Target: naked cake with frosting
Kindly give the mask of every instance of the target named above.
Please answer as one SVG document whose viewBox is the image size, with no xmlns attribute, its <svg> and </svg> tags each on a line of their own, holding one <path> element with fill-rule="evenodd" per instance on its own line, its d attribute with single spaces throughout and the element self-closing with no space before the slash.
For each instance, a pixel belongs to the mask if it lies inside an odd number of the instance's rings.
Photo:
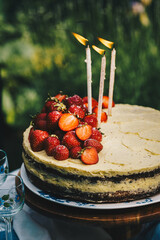
<svg viewBox="0 0 160 240">
<path fill-rule="evenodd" d="M 33 121 L 33 125 L 30 126 L 25 130 L 23 138 L 23 158 L 25 166 L 29 179 L 37 186 L 46 192 L 50 192 L 57 197 L 70 199 L 78 201 L 91 202 L 97 203 L 129 201 L 146 197 L 153 195 L 160 191 L 160 111 L 150 108 L 141 106 L 122 104 L 116 104 L 112 109 L 112 116 L 107 117 L 107 109 L 103 109 L 104 118 L 101 119 L 100 131 L 97 127 L 97 123 L 94 117 L 91 121 L 86 109 L 87 103 L 84 99 L 78 103 L 72 102 L 69 98 L 64 95 L 57 95 L 56 98 L 47 101 L 42 111 L 40 121 L 37 116 Z M 56 121 L 52 124 L 53 116 L 53 112 L 59 112 L 56 116 Z M 49 101 L 55 101 L 52 107 L 49 106 Z M 83 109 L 84 115 L 79 109 Z M 95 102 L 94 110 L 97 107 Z M 43 135 L 39 136 L 42 131 Z M 78 107 L 73 108 L 73 105 Z"/>
</svg>

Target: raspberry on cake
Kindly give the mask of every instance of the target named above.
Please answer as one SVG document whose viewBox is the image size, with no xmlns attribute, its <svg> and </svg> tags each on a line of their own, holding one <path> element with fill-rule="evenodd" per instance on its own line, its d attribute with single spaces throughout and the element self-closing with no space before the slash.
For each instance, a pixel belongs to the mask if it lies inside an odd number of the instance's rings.
<svg viewBox="0 0 160 240">
<path fill-rule="evenodd" d="M 56 99 L 55 97 L 48 101 L 54 101 L 56 104 L 52 102 L 47 103 L 41 112 L 46 113 L 45 122 L 51 112 L 56 111 L 61 112 L 61 116 L 58 119 L 58 124 L 54 124 L 49 131 L 43 124 L 43 130 L 39 129 L 39 125 L 29 126 L 24 133 L 23 138 L 23 158 L 25 166 L 29 179 L 37 186 L 45 191 L 50 192 L 58 197 L 73 200 L 98 203 L 128 201 L 150 196 L 160 191 L 160 111 L 151 108 L 133 105 L 121 104 L 116 104 L 112 110 L 112 116 L 108 117 L 107 122 L 101 122 L 101 129 L 97 129 L 97 121 L 96 114 L 88 114 L 87 109 L 82 106 L 87 102 L 77 95 L 70 97 L 66 96 L 60 100 L 61 95 Z M 76 111 L 70 112 L 69 109 L 73 105 L 80 106 L 84 111 L 85 115 L 82 119 L 78 117 Z M 51 139 L 53 135 L 57 136 L 57 142 L 55 147 Z M 102 110 L 107 116 L 107 108 Z M 48 142 L 46 150 L 45 142 Z M 62 108 L 57 108 L 60 104 Z"/>
</svg>

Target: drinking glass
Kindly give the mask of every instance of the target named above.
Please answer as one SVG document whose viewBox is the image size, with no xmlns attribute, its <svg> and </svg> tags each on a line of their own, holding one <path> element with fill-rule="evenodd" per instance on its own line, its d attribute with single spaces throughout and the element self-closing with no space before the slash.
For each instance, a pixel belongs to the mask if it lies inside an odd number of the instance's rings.
<svg viewBox="0 0 160 240">
<path fill-rule="evenodd" d="M 22 208 L 24 204 L 25 193 L 24 192 L 24 186 L 23 181 L 21 177 L 11 173 L 8 173 L 6 179 L 6 181 L 1 185 L 0 190 L 0 218 L 2 218 L 5 223 L 6 227 L 6 240 L 12 240 L 12 222 L 13 216 L 19 212 Z"/>
<path fill-rule="evenodd" d="M 9 169 L 8 165 L 8 161 L 6 152 L 1 149 L 0 150 L 0 186 L 3 184 L 6 178 L 6 174 L 7 174 Z"/>
</svg>

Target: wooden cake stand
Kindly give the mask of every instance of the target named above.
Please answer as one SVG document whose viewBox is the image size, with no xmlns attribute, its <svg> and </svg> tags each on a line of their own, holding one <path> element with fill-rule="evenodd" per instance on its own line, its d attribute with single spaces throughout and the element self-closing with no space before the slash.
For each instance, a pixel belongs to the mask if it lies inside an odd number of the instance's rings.
<svg viewBox="0 0 160 240">
<path fill-rule="evenodd" d="M 53 217 L 69 220 L 75 221 L 79 221 L 88 224 L 92 224 L 100 226 L 106 230 L 113 238 L 115 240 L 117 239 L 121 240 L 121 239 L 125 240 L 130 238 L 139 232 L 143 223 L 154 221 L 160 219 L 160 203 L 155 203 L 148 205 L 132 208 L 118 209 L 109 210 L 95 209 L 89 209 L 74 207 L 67 206 L 50 201 L 43 198 L 39 196 L 34 193 L 29 189 L 25 187 L 25 203 L 35 210 L 49 217 Z"/>
</svg>

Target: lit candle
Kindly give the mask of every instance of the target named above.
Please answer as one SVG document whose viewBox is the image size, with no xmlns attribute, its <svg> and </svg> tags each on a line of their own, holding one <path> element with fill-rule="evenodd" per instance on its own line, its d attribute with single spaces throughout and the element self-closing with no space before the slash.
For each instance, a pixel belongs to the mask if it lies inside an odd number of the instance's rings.
<svg viewBox="0 0 160 240">
<path fill-rule="evenodd" d="M 98 106 L 98 112 L 97 117 L 98 123 L 98 127 L 100 127 L 101 121 L 102 105 L 103 97 L 104 87 L 104 83 L 106 72 L 106 59 L 105 52 L 104 50 L 97 47 L 93 45 L 94 46 L 92 46 L 94 50 L 98 52 L 98 53 L 102 55 L 103 53 L 103 56 L 101 60 L 101 67 L 100 78 L 99 91 Z"/>
<path fill-rule="evenodd" d="M 115 74 L 116 65 L 115 67 L 116 54 L 116 51 L 114 47 L 111 53 L 111 59 L 110 74 L 109 89 L 109 96 L 108 111 L 108 115 L 111 116 L 112 114 L 112 110 L 113 94 L 114 84 Z"/>
<path fill-rule="evenodd" d="M 105 70 L 106 72 L 106 59 L 105 54 L 102 58 L 101 62 L 101 66 L 100 81 L 99 91 L 98 106 L 98 114 L 97 118 L 98 122 L 98 126 L 100 126 L 101 121 L 102 105 L 103 98 L 104 86 L 105 74 L 106 74 Z"/>
<path fill-rule="evenodd" d="M 110 116 L 112 115 L 111 111 L 112 111 L 113 93 L 114 86 L 115 68 L 116 70 L 115 63 L 116 51 L 114 47 L 113 49 L 114 42 L 109 41 L 102 38 L 98 38 L 99 41 L 108 48 L 111 49 L 113 48 L 111 55 L 111 61 L 110 74 L 109 89 L 109 96 L 108 111 L 108 115 Z"/>
<path fill-rule="evenodd" d="M 88 111 L 91 115 L 92 111 L 92 78 L 91 63 L 91 53 L 89 45 L 88 45 L 86 49 L 86 59 L 85 61 L 87 65 L 87 87 L 88 103 Z"/>
<path fill-rule="evenodd" d="M 91 53 L 90 48 L 88 43 L 88 39 L 87 39 L 80 35 L 75 33 L 72 33 L 79 42 L 85 46 L 87 46 L 86 49 L 86 57 L 85 61 L 87 66 L 87 88 L 88 104 L 88 111 L 91 115 L 92 111 L 92 78 L 91 61 Z"/>
</svg>

